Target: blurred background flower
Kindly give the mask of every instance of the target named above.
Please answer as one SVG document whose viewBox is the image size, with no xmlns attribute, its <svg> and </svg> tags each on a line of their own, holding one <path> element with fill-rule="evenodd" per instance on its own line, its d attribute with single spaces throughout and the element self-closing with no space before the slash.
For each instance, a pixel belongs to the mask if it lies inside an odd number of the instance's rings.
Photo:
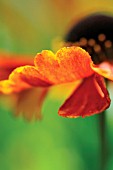
<svg viewBox="0 0 113 170">
<path fill-rule="evenodd" d="M 61 169 L 70 170 L 100 170 L 100 140 L 98 115 L 86 118 L 70 119 L 62 118 L 57 115 L 57 111 L 63 99 L 60 95 L 59 100 L 54 98 L 50 93 L 45 103 L 43 109 L 43 117 L 42 121 L 29 123 L 21 118 L 17 119 L 10 115 L 12 114 L 10 109 L 6 106 L 7 100 L 2 98 L 0 101 L 0 165 L 1 169 L 6 170 L 63 170 Z M 111 0 L 106 1 L 98 0 L 93 1 L 83 0 L 69 0 L 71 1 L 63 0 L 41 0 L 43 1 L 35 0 L 8 0 L 10 1 L 0 0 L 0 50 L 5 51 L 10 53 L 27 54 L 35 56 L 37 52 L 39 52 L 44 49 L 51 49 L 52 40 L 59 36 L 63 38 L 73 23 L 83 15 L 87 15 L 97 11 L 107 11 L 111 13 L 113 12 L 113 1 Z M 107 117 L 107 137 L 109 142 L 108 145 L 108 161 L 106 169 L 111 170 L 113 169 L 113 138 L 112 134 L 113 130 L 113 117 L 112 112 L 113 108 L 112 104 L 106 115 Z M 113 102 L 112 86 L 110 86 L 111 92 L 111 99 Z"/>
</svg>

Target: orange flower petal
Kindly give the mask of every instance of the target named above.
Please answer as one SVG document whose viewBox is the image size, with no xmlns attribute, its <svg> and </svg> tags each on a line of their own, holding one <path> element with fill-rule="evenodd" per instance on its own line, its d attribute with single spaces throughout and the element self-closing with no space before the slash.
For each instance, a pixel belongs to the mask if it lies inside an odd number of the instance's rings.
<svg viewBox="0 0 113 170">
<path fill-rule="evenodd" d="M 34 87 L 46 87 L 50 85 L 50 84 L 47 83 L 40 79 L 39 77 L 42 77 L 39 73 L 37 69 L 33 66 L 21 66 L 23 67 L 19 67 L 14 70 L 10 75 L 8 80 L 6 80 L 0 81 L 0 91 L 4 93 L 4 94 L 8 94 L 16 92 L 19 92 L 25 89 L 31 88 Z"/>
<path fill-rule="evenodd" d="M 35 86 L 39 86 L 37 87 L 41 86 L 41 87 L 45 86 L 49 86 L 50 84 L 45 82 L 45 81 L 42 80 L 43 76 L 41 75 L 40 74 L 37 69 L 33 66 L 22 66 L 24 67 L 19 67 L 17 68 L 10 74 L 9 79 L 10 80 L 16 84 L 20 83 L 19 82 L 19 81 L 25 83 L 29 84 L 29 85 L 34 87 Z"/>
<path fill-rule="evenodd" d="M 15 70 L 15 74 L 13 71 L 14 74 L 13 77 L 9 77 L 13 79 L 14 77 L 14 79 L 16 78 L 17 80 L 19 75 L 21 79 L 21 80 L 34 87 L 46 87 L 51 85 L 51 84 L 44 81 L 42 80 L 44 79 L 42 75 L 41 76 L 37 69 L 33 66 L 24 66 L 23 68 L 22 66 L 20 72 L 19 71 L 20 68 L 18 68 Z"/>
<path fill-rule="evenodd" d="M 113 81 L 113 64 L 111 64 L 108 62 L 104 62 L 98 65 L 96 65 L 92 63 L 91 66 L 94 71 L 99 74 L 105 77 L 105 78 L 109 78 L 108 79 Z"/>
<path fill-rule="evenodd" d="M 25 89 L 38 86 L 42 86 L 44 87 L 49 86 L 52 84 L 56 84 L 72 82 L 85 77 L 89 76 L 94 73 L 92 69 L 91 69 L 90 65 L 92 62 L 91 58 L 88 53 L 84 50 L 78 47 L 73 47 L 67 48 L 65 47 L 61 49 L 55 54 L 54 54 L 50 51 L 44 50 L 46 51 L 42 51 L 42 53 L 38 54 L 37 55 L 35 59 L 35 66 L 24 66 L 14 69 L 10 75 L 8 80 L 2 81 L 0 83 L 0 91 L 6 94 L 9 94 L 15 92 L 19 92 Z M 9 68 L 10 66 L 10 60 L 7 60 L 7 64 L 3 62 L 2 66 L 5 67 L 9 64 Z M 11 66 L 11 67 L 14 66 L 14 63 Z M 18 62 L 16 63 L 16 59 L 15 62 L 16 65 Z M 20 61 L 19 65 L 20 63 L 23 64 Z"/>
<path fill-rule="evenodd" d="M 84 80 L 83 82 L 74 92 L 66 101 L 61 107 L 59 110 L 59 115 L 66 117 L 73 117 L 83 116 L 81 117 L 89 116 L 95 114 L 97 114 L 108 108 L 110 104 L 110 100 L 108 92 L 105 86 L 104 80 L 100 75 L 96 74 L 93 75 L 85 79 Z"/>
<path fill-rule="evenodd" d="M 35 58 L 35 64 L 39 72 L 44 78 L 45 81 L 54 84 L 66 83 L 75 81 L 79 79 L 87 77 L 93 74 L 93 70 L 91 69 L 90 65 L 92 62 L 91 58 L 87 52 L 81 48 L 73 46 L 74 47 L 65 47 L 58 50 L 56 54 L 55 54 L 50 51 L 46 50 L 42 51 L 42 53 L 38 53 L 36 57 Z"/>
<path fill-rule="evenodd" d="M 33 89 L 29 89 L 19 92 L 21 93 L 17 93 L 14 99 L 15 103 L 15 116 L 18 116 L 23 115 L 26 120 L 30 120 L 34 117 L 36 119 L 41 119 L 42 115 L 41 114 L 41 110 L 43 102 L 47 94 L 47 91 L 49 91 L 45 88 L 31 88 Z"/>
</svg>

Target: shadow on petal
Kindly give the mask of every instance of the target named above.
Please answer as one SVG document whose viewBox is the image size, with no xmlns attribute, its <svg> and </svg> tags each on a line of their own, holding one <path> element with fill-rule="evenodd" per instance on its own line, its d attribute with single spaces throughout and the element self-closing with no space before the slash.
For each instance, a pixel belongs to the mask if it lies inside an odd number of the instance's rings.
<svg viewBox="0 0 113 170">
<path fill-rule="evenodd" d="M 23 116 L 26 120 L 30 120 L 34 118 L 35 119 L 41 119 L 42 117 L 41 113 L 42 105 L 47 94 L 48 90 L 49 89 L 43 88 L 32 88 L 30 89 L 24 90 L 19 93 L 17 93 L 13 96 L 14 98 L 15 103 L 14 106 L 15 113 L 14 115 L 16 116 L 23 115 Z"/>
</svg>

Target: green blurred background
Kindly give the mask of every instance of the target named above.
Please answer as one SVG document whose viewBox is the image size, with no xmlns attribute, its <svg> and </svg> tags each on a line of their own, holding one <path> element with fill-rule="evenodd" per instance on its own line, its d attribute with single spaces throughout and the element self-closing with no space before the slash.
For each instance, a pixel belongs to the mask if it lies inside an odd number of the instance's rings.
<svg viewBox="0 0 113 170">
<path fill-rule="evenodd" d="M 74 119 L 68 119 L 58 116 L 57 111 L 62 102 L 62 101 L 48 96 L 44 104 L 43 111 L 43 119 L 39 122 L 33 121 L 30 123 L 21 118 L 14 118 L 9 108 L 6 108 L 3 101 L 0 102 L 0 169 L 3 170 L 99 170 L 101 157 L 100 150 L 100 135 L 99 114 L 91 117 Z M 93 1 L 85 0 L 23 0 L 0 0 L 0 50 L 15 53 L 31 54 L 35 56 L 37 52 L 39 52 L 44 49 L 51 49 L 53 40 L 57 37 L 64 37 L 68 28 L 73 21 L 77 19 L 77 17 L 97 11 L 107 11 L 113 13 L 113 0 L 98 0 Z M 113 117 L 112 112 L 113 108 L 112 104 L 106 115 L 106 121 L 107 123 L 106 128 L 108 144 L 106 144 L 108 148 L 106 170 L 113 170 Z M 111 99 L 113 95 L 112 87 L 110 87 L 111 95 Z"/>
</svg>

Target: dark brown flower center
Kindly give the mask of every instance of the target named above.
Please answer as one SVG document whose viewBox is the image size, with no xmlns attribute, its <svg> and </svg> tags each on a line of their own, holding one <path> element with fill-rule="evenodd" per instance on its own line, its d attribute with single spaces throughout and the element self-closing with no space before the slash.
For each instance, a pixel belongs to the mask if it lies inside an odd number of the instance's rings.
<svg viewBox="0 0 113 170">
<path fill-rule="evenodd" d="M 113 62 L 113 17 L 105 15 L 99 15 L 95 14 L 85 18 L 75 25 L 70 31 L 67 35 L 65 39 L 70 45 L 74 45 L 79 46 L 83 48 L 87 51 L 88 51 L 92 58 L 92 59 L 96 65 L 104 61 L 108 61 Z"/>
</svg>

